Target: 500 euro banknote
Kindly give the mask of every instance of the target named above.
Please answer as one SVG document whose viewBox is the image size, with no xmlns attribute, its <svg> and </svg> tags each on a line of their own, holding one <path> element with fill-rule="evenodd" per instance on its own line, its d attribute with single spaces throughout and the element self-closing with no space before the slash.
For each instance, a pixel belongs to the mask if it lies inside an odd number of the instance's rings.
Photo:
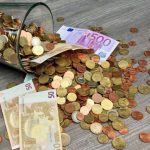
<svg viewBox="0 0 150 150">
<path fill-rule="evenodd" d="M 0 97 L 1 107 L 5 123 L 9 138 L 12 149 L 20 148 L 19 147 L 19 106 L 19 96 L 26 95 L 24 94 L 36 92 L 34 85 L 32 81 L 30 81 L 16 86 L 7 90 L 6 90 L 0 92 Z"/>
<path fill-rule="evenodd" d="M 100 56 L 100 63 L 107 60 L 108 58 L 117 46 L 119 43 L 119 42 L 112 38 L 97 32 L 91 31 L 87 29 L 83 29 L 71 27 L 63 26 L 56 32 L 60 34 L 61 39 L 66 41 L 67 44 L 73 44 L 84 47 L 85 48 L 92 48 L 94 51 L 94 53 Z"/>
<path fill-rule="evenodd" d="M 20 101 L 19 110 L 19 118 L 20 124 L 19 122 L 20 136 L 20 150 L 62 150 L 61 138 L 59 120 L 58 114 L 58 110 L 56 98 L 56 91 L 54 90 L 49 90 L 47 91 L 31 94 L 20 97 L 19 103 Z"/>
</svg>

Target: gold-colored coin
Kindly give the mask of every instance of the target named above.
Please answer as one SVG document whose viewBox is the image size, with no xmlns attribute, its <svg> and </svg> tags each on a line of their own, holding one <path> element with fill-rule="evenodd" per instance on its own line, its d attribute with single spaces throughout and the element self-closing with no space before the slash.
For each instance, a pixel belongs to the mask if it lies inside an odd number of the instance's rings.
<svg viewBox="0 0 150 150">
<path fill-rule="evenodd" d="M 109 99 L 105 98 L 104 98 L 101 103 L 102 108 L 106 110 L 111 110 L 113 108 L 113 104 Z"/>
<path fill-rule="evenodd" d="M 49 82 L 49 78 L 50 79 L 48 75 L 41 75 L 38 80 L 40 84 L 45 84 Z"/>
<path fill-rule="evenodd" d="M 13 87 L 17 85 L 17 83 L 15 82 L 11 82 L 7 84 L 6 87 L 8 89 Z"/>
<path fill-rule="evenodd" d="M 108 114 L 101 113 L 99 116 L 99 118 L 100 122 L 104 123 L 108 121 Z"/>
<path fill-rule="evenodd" d="M 138 90 L 140 93 L 145 95 L 150 93 L 150 87 L 144 84 L 142 84 L 138 86 Z"/>
<path fill-rule="evenodd" d="M 55 58 L 55 63 L 60 66 L 63 67 L 65 67 L 67 64 L 66 58 L 60 57 L 56 59 Z"/>
<path fill-rule="evenodd" d="M 100 80 L 100 84 L 104 87 L 111 87 L 111 82 L 110 78 L 106 77 L 103 77 L 101 81 Z"/>
<path fill-rule="evenodd" d="M 71 86 L 72 82 L 73 81 L 69 78 L 66 77 L 62 79 L 61 82 L 61 86 L 62 88 L 66 88 L 70 86 Z"/>
<path fill-rule="evenodd" d="M 94 72 L 92 76 L 92 80 L 95 82 L 100 82 L 103 78 L 103 74 L 100 72 Z"/>
<path fill-rule="evenodd" d="M 32 51 L 33 54 L 37 56 L 39 56 L 43 54 L 44 52 L 44 48 L 40 45 L 35 45 L 37 46 L 33 46 Z"/>
<path fill-rule="evenodd" d="M 3 41 L 0 40 L 0 51 L 2 51 L 5 45 Z"/>
<path fill-rule="evenodd" d="M 65 97 L 67 94 L 67 89 L 65 88 L 60 87 L 56 90 L 57 96 L 61 97 Z"/>
<path fill-rule="evenodd" d="M 102 110 L 103 110 L 101 105 L 99 104 L 94 104 L 92 107 L 92 111 L 93 113 L 98 115 L 101 114 Z"/>
<path fill-rule="evenodd" d="M 14 54 L 15 54 L 15 50 L 11 48 L 6 48 L 3 52 L 3 56 L 5 60 L 9 60 L 10 56 Z"/>
<path fill-rule="evenodd" d="M 39 92 L 48 90 L 48 87 L 46 86 L 39 86 L 38 91 Z"/>
<path fill-rule="evenodd" d="M 118 113 L 121 118 L 125 118 L 125 119 L 129 117 L 130 115 L 131 117 L 131 112 L 132 112 L 130 108 L 126 107 L 127 108 L 122 108 L 118 109 Z"/>
<path fill-rule="evenodd" d="M 57 17 L 56 21 L 57 19 L 57 22 L 64 22 L 65 18 L 64 20 L 64 17 L 60 16 L 61 17 Z"/>
<path fill-rule="evenodd" d="M 118 120 L 112 122 L 112 127 L 116 130 L 118 131 L 124 128 L 125 124 L 122 122 L 124 121 Z"/>
<path fill-rule="evenodd" d="M 129 89 L 129 93 L 134 94 L 136 94 L 138 91 L 137 87 L 133 86 L 130 86 Z"/>
<path fill-rule="evenodd" d="M 91 81 L 92 75 L 92 73 L 88 71 L 85 71 L 84 73 L 84 77 L 87 81 Z"/>
<path fill-rule="evenodd" d="M 51 66 L 47 66 L 44 71 L 45 73 L 49 75 L 53 75 L 55 72 L 55 67 L 50 65 Z"/>
<path fill-rule="evenodd" d="M 0 35 L 0 41 L 4 41 L 3 42 L 5 45 L 8 41 L 8 37 L 5 35 Z"/>
<path fill-rule="evenodd" d="M 129 65 L 128 61 L 124 60 L 122 60 L 118 62 L 118 66 L 122 69 L 125 69 L 130 66 Z"/>
<path fill-rule="evenodd" d="M 120 107 L 127 107 L 129 104 L 129 102 L 127 98 L 119 98 L 118 103 Z"/>
<path fill-rule="evenodd" d="M 102 125 L 99 123 L 95 122 L 91 124 L 90 127 L 91 132 L 95 134 L 100 134 L 102 131 Z"/>
<path fill-rule="evenodd" d="M 126 146 L 126 143 L 124 139 L 120 137 L 117 137 L 112 140 L 112 145 L 115 149 L 119 150 L 123 150 Z"/>
<path fill-rule="evenodd" d="M 107 69 L 110 67 L 110 63 L 107 61 L 103 61 L 101 64 L 102 68 Z"/>
<path fill-rule="evenodd" d="M 70 135 L 66 133 L 61 133 L 62 145 L 63 146 L 68 146 L 70 144 L 71 140 Z"/>
<path fill-rule="evenodd" d="M 66 103 L 66 101 L 65 97 L 57 97 L 57 104 L 62 105 Z"/>
<path fill-rule="evenodd" d="M 84 121 L 89 124 L 93 123 L 94 121 L 94 116 L 93 116 L 90 114 L 89 114 L 84 117 Z"/>
<path fill-rule="evenodd" d="M 5 139 L 8 140 L 9 140 L 8 132 L 6 130 L 5 135 Z"/>
<path fill-rule="evenodd" d="M 33 54 L 32 53 L 32 50 L 30 46 L 29 45 L 25 45 L 23 48 L 23 51 L 26 56 L 29 55 Z"/>
<path fill-rule="evenodd" d="M 122 83 L 122 78 L 116 78 L 115 77 L 111 78 L 111 79 L 113 83 L 113 84 L 117 85 L 121 85 Z"/>
<path fill-rule="evenodd" d="M 89 130 L 90 128 L 90 124 L 87 123 L 83 121 L 80 122 L 80 127 L 85 130 Z"/>
<path fill-rule="evenodd" d="M 91 60 L 87 60 L 85 63 L 87 68 L 92 69 L 94 69 L 95 65 L 95 62 Z"/>
<path fill-rule="evenodd" d="M 107 144 L 109 140 L 108 136 L 104 134 L 100 134 L 99 136 L 98 134 L 98 142 L 102 144 Z"/>
<path fill-rule="evenodd" d="M 74 93 L 69 93 L 67 96 L 67 100 L 71 102 L 73 102 L 77 100 L 77 95 Z"/>
<path fill-rule="evenodd" d="M 21 36 L 19 42 L 20 46 L 25 47 L 23 46 L 28 45 L 28 41 L 26 37 L 22 36 L 22 38 Z"/>
<path fill-rule="evenodd" d="M 73 106 L 74 104 L 75 111 L 81 110 L 80 109 L 80 103 L 78 102 L 72 102 Z"/>
<path fill-rule="evenodd" d="M 149 114 L 150 112 L 150 105 L 146 106 L 146 110 Z"/>
<path fill-rule="evenodd" d="M 112 110 L 108 112 L 109 119 L 110 121 L 114 121 L 118 119 L 119 114 L 118 114 L 117 110 Z"/>
</svg>

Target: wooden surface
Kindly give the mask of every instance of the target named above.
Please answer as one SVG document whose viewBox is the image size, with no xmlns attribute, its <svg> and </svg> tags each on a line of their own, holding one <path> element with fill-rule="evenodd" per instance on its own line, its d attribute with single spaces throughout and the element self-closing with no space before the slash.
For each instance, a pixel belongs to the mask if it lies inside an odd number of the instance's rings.
<svg viewBox="0 0 150 150">
<path fill-rule="evenodd" d="M 150 43 L 148 40 L 150 37 L 150 0 L 46 0 L 42 0 L 49 5 L 52 10 L 53 15 L 55 20 L 57 16 L 65 16 L 65 25 L 77 27 L 81 27 L 85 28 L 89 25 L 98 25 L 103 26 L 110 36 L 116 39 L 122 39 L 127 41 L 132 39 L 136 40 L 138 45 L 131 49 L 128 57 L 139 58 L 143 58 L 143 51 L 150 48 Z M 140 121 L 135 121 L 130 118 L 125 121 L 129 128 L 129 134 L 124 137 L 127 142 L 126 150 L 150 150 L 150 144 L 145 144 L 139 141 L 138 134 L 142 131 L 146 131 L 150 132 L 150 116 L 145 110 L 145 106 L 150 103 L 150 95 L 144 96 L 139 94 L 135 97 L 138 103 L 138 107 L 135 108 L 135 110 L 141 110 L 144 114 L 144 119 Z M 69 146 L 69 150 L 112 150 L 111 142 L 105 145 L 102 145 L 97 142 L 97 137 L 88 131 L 81 130 L 78 125 L 73 125 L 66 130 L 70 134 L 72 141 Z M 24 74 L 22 73 L 0 64 L 0 90 L 5 89 L 5 84 L 11 81 L 23 82 Z M 150 78 L 148 74 L 142 74 L 138 74 L 139 81 L 136 85 L 146 81 L 146 79 Z M 3 135 L 5 132 L 5 126 L 3 120 L 1 112 L 0 115 L 0 135 Z M 0 146 L 0 150 L 10 150 L 10 146 L 8 141 L 4 140 L 4 142 Z M 139 33 L 134 35 L 129 32 L 129 28 L 132 26 L 137 26 L 140 31 Z M 63 24 L 55 21 L 55 31 Z M 24 0 L 12 1 L 10 2 L 20 2 Z M 7 2 L 7 0 L 4 1 Z M 25 1 L 28 2 L 28 0 Z"/>
</svg>

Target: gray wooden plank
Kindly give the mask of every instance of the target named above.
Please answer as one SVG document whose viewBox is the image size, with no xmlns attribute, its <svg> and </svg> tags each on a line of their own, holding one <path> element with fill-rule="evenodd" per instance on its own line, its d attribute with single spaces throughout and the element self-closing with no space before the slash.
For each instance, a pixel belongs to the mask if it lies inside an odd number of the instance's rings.
<svg viewBox="0 0 150 150">
<path fill-rule="evenodd" d="M 48 4 L 52 10 L 53 15 L 55 20 L 57 16 L 65 16 L 65 25 L 85 28 L 91 25 L 99 25 L 104 27 L 110 36 L 116 39 L 122 39 L 127 41 L 132 39 L 136 40 L 138 45 L 130 49 L 129 57 L 139 58 L 143 58 L 143 51 L 150 48 L 150 43 L 148 40 L 150 36 L 150 1 L 148 0 L 94 0 L 41 0 Z M 139 105 L 135 110 L 141 110 L 144 114 L 144 120 L 137 122 L 130 118 L 125 121 L 129 126 L 129 135 L 124 136 L 128 144 L 127 145 L 126 150 L 150 150 L 150 144 L 146 144 L 141 142 L 138 138 L 138 134 L 142 131 L 150 131 L 150 119 L 149 115 L 145 111 L 145 106 L 150 103 L 150 95 L 144 96 L 139 94 L 135 97 Z M 101 145 L 96 141 L 96 136 L 88 131 L 81 130 L 79 125 L 74 124 L 65 130 L 71 135 L 72 141 L 68 148 L 71 150 L 108 150 L 112 149 L 111 142 L 105 145 Z M 0 90 L 4 89 L 7 82 L 14 80 L 18 82 L 22 82 L 23 80 L 24 74 L 5 66 L 0 65 Z M 138 73 L 139 82 L 134 85 L 138 85 L 146 81 L 149 77 L 149 75 L 145 73 L 146 74 Z M 9 142 L 5 140 L 0 146 L 0 150 L 10 150 Z M 2 118 L 2 114 L 0 114 L 0 134 L 4 135 L 5 126 Z M 139 28 L 140 32 L 134 35 L 129 32 L 129 28 L 132 26 L 136 26 Z M 56 32 L 63 23 L 58 23 L 55 21 L 55 30 Z M 0 0 L 0 2 L 10 2 L 9 0 Z M 12 2 L 20 2 L 24 0 L 13 0 Z M 31 2 L 28 0 L 26 0 L 26 2 Z M 38 2 L 38 0 L 33 1 Z"/>
</svg>

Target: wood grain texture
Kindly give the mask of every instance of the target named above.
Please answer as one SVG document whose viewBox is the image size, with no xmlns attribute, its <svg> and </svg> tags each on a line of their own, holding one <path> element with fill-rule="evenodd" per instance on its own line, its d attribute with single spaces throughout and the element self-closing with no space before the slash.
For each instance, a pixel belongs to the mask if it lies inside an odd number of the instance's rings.
<svg viewBox="0 0 150 150">
<path fill-rule="evenodd" d="M 143 58 L 143 51 L 150 48 L 150 43 L 148 40 L 150 37 L 150 0 L 43 0 L 43 2 L 46 2 L 50 7 L 54 16 L 54 19 L 59 16 L 65 16 L 65 25 L 85 28 L 90 25 L 98 25 L 103 26 L 110 36 L 116 39 L 122 39 L 127 41 L 132 39 L 136 40 L 138 45 L 130 49 L 130 54 L 126 57 L 135 58 Z M 150 144 L 144 144 L 139 140 L 138 135 L 141 131 L 146 131 L 150 132 L 150 116 L 145 110 L 145 106 L 150 103 L 150 95 L 145 96 L 138 94 L 136 98 L 138 105 L 134 110 L 141 110 L 144 114 L 144 119 L 140 121 L 135 121 L 130 118 L 125 121 L 129 128 L 129 134 L 124 137 L 127 142 L 126 150 L 150 150 Z M 65 130 L 70 134 L 72 141 L 69 146 L 69 150 L 113 150 L 111 143 L 104 145 L 99 144 L 97 141 L 97 137 L 88 131 L 81 130 L 79 125 L 72 125 Z M 23 81 L 24 74 L 22 73 L 0 64 L 0 90 L 4 89 L 6 84 L 10 81 L 14 81 L 21 82 Z M 134 85 L 138 85 L 143 82 L 145 83 L 146 79 L 150 78 L 148 74 L 138 73 L 139 82 Z M 5 131 L 5 126 L 3 120 L 1 112 L 0 115 L 0 135 L 4 135 Z M 4 141 L 0 146 L 0 150 L 10 150 L 10 146 L 8 141 L 4 140 Z M 140 32 L 136 34 L 132 34 L 128 31 L 131 26 L 135 26 L 139 28 Z M 55 31 L 57 31 L 62 24 L 55 21 Z M 0 0 L 0 2 L 11 2 L 6 0 Z M 13 2 L 20 2 L 24 0 L 14 0 Z M 31 2 L 28 0 L 26 0 L 26 2 Z M 33 0 L 31 0 L 37 2 L 39 1 Z"/>
</svg>

